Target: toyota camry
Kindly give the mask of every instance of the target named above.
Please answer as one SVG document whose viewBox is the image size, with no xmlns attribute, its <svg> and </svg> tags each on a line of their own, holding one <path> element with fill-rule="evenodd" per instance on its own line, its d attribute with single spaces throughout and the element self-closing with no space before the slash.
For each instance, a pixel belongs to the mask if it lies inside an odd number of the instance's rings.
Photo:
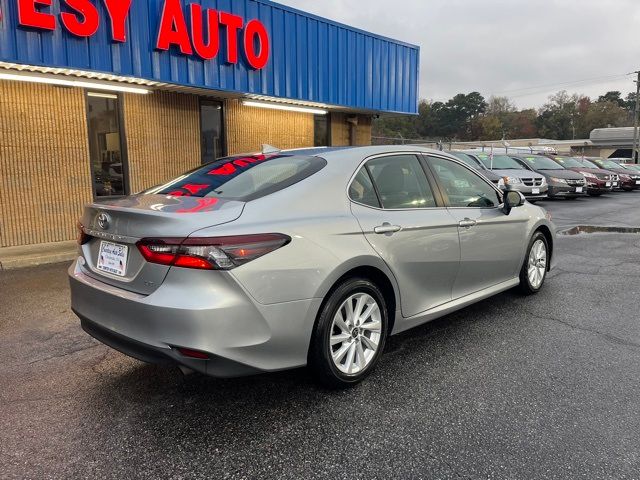
<svg viewBox="0 0 640 480">
<path fill-rule="evenodd" d="M 445 153 L 418 147 L 380 146 L 336 149 L 329 148 L 286 151 L 265 148 L 264 153 L 224 158 L 197 168 L 158 187 L 128 197 L 100 200 L 86 206 L 79 224 L 79 256 L 69 269 L 72 306 L 86 332 L 100 341 L 128 355 L 147 362 L 176 364 L 186 369 L 220 377 L 239 376 L 306 366 L 326 385 L 338 387 L 357 383 L 370 373 L 379 360 L 388 337 L 517 286 L 526 295 L 541 290 L 552 260 L 555 228 L 545 210 L 527 202 L 519 191 L 502 191 L 463 162 Z"/>
</svg>

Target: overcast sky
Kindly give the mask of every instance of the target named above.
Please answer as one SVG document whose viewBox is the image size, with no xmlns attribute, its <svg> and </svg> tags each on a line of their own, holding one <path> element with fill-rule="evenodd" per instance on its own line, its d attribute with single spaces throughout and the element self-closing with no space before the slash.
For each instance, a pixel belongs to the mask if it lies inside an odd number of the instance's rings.
<svg viewBox="0 0 640 480">
<path fill-rule="evenodd" d="M 369 31 L 419 45 L 421 50 L 420 97 L 435 100 L 445 100 L 460 92 L 480 91 L 487 98 L 492 94 L 510 96 L 519 107 L 540 107 L 550 94 L 562 89 L 595 97 L 609 90 L 620 90 L 625 94 L 636 89 L 631 77 L 624 74 L 640 69 L 640 0 L 278 0 L 282 3 Z"/>
</svg>

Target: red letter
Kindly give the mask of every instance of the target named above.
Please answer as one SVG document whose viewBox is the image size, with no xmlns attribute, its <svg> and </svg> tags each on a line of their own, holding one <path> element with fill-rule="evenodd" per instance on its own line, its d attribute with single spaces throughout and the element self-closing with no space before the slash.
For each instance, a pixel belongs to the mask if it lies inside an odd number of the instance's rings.
<svg viewBox="0 0 640 480">
<path fill-rule="evenodd" d="M 218 54 L 219 48 L 219 27 L 217 10 L 207 9 L 206 13 L 208 30 L 207 35 L 209 44 L 205 44 L 203 28 L 202 13 L 201 5 L 194 3 L 190 4 L 191 16 L 191 34 L 195 51 L 202 58 L 206 60 L 212 59 Z"/>
<path fill-rule="evenodd" d="M 105 6 L 110 18 L 111 24 L 112 37 L 114 41 L 125 42 L 126 40 L 126 20 L 131 6 L 132 0 L 104 0 Z"/>
<path fill-rule="evenodd" d="M 247 59 L 249 64 L 255 69 L 261 69 L 265 67 L 269 58 L 269 38 L 264 24 L 258 20 L 255 19 L 248 22 L 245 29 L 244 38 L 244 46 Z M 255 40 L 256 35 L 260 44 L 260 50 L 259 54 L 256 54 L 255 47 Z"/>
<path fill-rule="evenodd" d="M 238 60 L 238 47 L 237 43 L 238 37 L 237 33 L 239 29 L 241 29 L 243 25 L 243 21 L 242 17 L 232 14 L 224 12 L 220 12 L 220 23 L 226 26 L 227 32 L 227 63 L 237 64 Z"/>
<path fill-rule="evenodd" d="M 180 50 L 184 54 L 190 55 L 193 53 L 186 24 L 181 5 L 179 0 L 166 0 L 163 8 L 156 48 L 163 50 L 168 50 L 172 44 L 179 46 Z"/>
<path fill-rule="evenodd" d="M 43 13 L 38 10 L 37 4 L 49 6 L 51 5 L 51 0 L 18 0 L 18 21 L 20 25 L 39 28 L 47 30 L 55 30 L 56 23 L 54 15 Z"/>
<path fill-rule="evenodd" d="M 67 29 L 71 33 L 77 36 L 84 37 L 92 36 L 98 30 L 99 22 L 98 12 L 95 6 L 87 0 L 65 0 L 68 6 L 77 12 L 77 14 L 63 12 L 60 15 L 62 23 Z M 81 21 L 77 15 L 83 18 Z"/>
</svg>

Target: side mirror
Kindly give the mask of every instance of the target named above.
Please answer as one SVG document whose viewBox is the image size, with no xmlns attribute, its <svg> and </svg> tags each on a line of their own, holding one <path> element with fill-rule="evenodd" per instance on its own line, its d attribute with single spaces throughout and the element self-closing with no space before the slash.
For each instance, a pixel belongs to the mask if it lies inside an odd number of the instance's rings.
<svg viewBox="0 0 640 480">
<path fill-rule="evenodd" d="M 524 198 L 520 192 L 512 190 L 509 190 L 504 193 L 503 202 L 504 202 L 503 211 L 506 215 L 510 215 L 511 209 L 524 205 Z"/>
</svg>

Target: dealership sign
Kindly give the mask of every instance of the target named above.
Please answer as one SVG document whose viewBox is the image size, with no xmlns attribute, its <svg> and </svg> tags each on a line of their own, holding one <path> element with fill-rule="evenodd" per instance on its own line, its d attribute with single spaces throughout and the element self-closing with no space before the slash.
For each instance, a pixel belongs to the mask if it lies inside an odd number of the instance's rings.
<svg viewBox="0 0 640 480">
<path fill-rule="evenodd" d="M 190 56 L 196 55 L 204 60 L 210 60 L 216 58 L 220 52 L 221 44 L 226 43 L 225 62 L 237 65 L 241 52 L 252 69 L 263 69 L 269 60 L 270 48 L 269 36 L 265 26 L 260 20 L 254 19 L 245 22 L 242 17 L 231 13 L 208 8 L 204 9 L 197 3 L 191 3 L 188 9 L 189 13 L 186 17 L 180 0 L 164 0 L 156 40 L 155 49 L 167 51 L 172 47 L 177 48 L 182 54 Z M 96 34 L 101 20 L 98 9 L 91 0 L 59 0 L 66 8 L 58 17 L 50 12 L 52 0 L 17 0 L 18 24 L 29 28 L 53 31 L 60 27 L 77 37 L 90 37 Z M 101 0 L 108 15 L 113 42 L 126 42 L 126 24 L 132 0 Z"/>
</svg>

